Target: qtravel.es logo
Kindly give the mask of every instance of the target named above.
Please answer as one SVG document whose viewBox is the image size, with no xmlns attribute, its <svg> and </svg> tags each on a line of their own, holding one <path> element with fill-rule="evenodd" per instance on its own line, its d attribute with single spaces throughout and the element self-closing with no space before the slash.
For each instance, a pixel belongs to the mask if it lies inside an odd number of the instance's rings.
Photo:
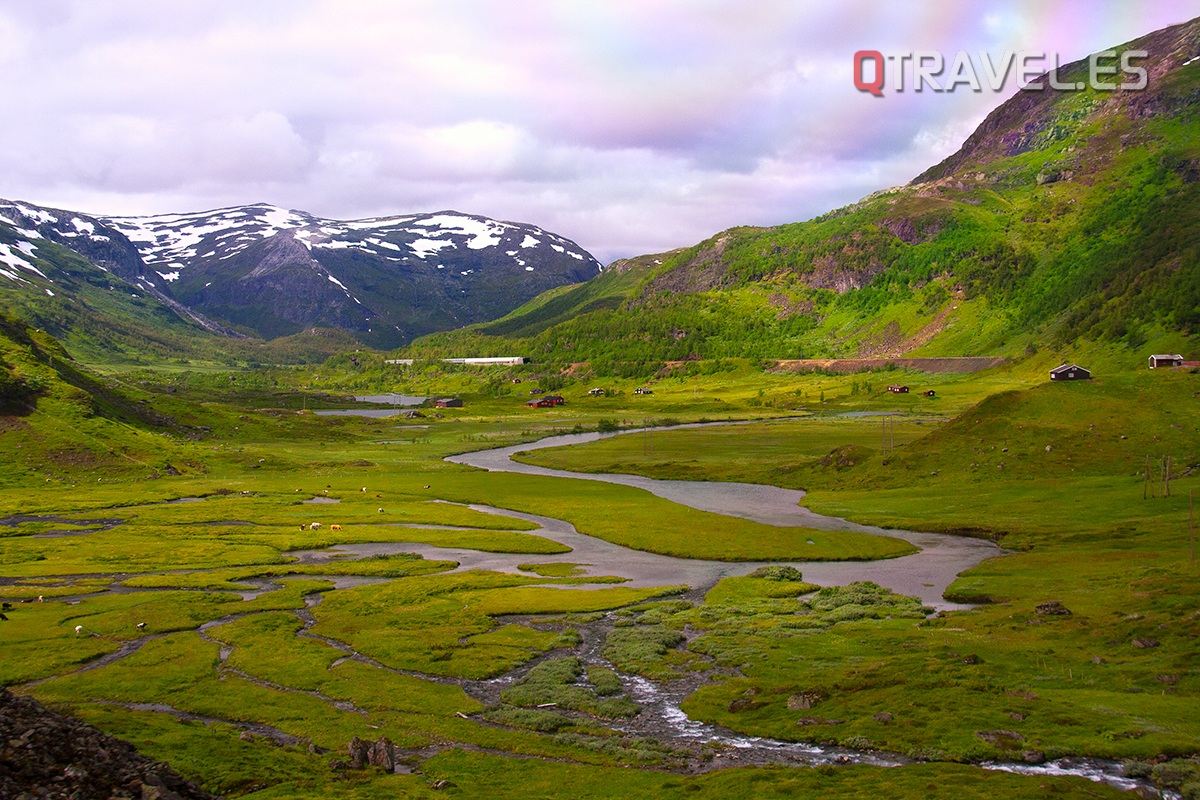
<svg viewBox="0 0 1200 800">
<path fill-rule="evenodd" d="M 1145 50 L 1103 51 L 1091 55 L 1087 61 L 1088 81 L 1060 81 L 1058 55 L 1034 51 L 1004 52 L 997 62 L 988 53 L 980 52 L 975 59 L 967 51 L 958 51 L 948 67 L 944 54 L 938 51 L 916 51 L 884 54 L 874 50 L 860 50 L 853 55 L 853 82 L 857 90 L 882 98 L 886 90 L 896 92 L 914 91 L 952 92 L 961 87 L 980 93 L 985 87 L 997 93 L 1002 90 L 1011 73 L 1015 73 L 1020 89 L 1027 91 L 1041 91 L 1048 87 L 1058 91 L 1078 91 L 1090 87 L 1098 91 L 1143 90 L 1148 84 L 1147 70 L 1133 63 L 1148 56 Z M 1113 81 L 1119 73 L 1125 79 L 1119 83 Z M 1043 75 L 1047 77 L 1046 83 L 1035 80 Z"/>
</svg>

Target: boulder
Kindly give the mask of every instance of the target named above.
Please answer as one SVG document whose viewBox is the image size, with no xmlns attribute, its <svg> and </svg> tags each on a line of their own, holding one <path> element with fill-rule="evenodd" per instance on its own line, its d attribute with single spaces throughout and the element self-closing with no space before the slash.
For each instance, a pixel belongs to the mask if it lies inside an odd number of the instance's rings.
<svg viewBox="0 0 1200 800">
<path fill-rule="evenodd" d="M 887 724 L 893 721 L 894 717 L 890 712 L 880 712 L 873 715 L 873 719 L 880 724 Z"/>
<path fill-rule="evenodd" d="M 804 691 L 793 694 L 787 699 L 787 708 L 790 710 L 808 710 L 818 703 L 823 699 L 819 692 L 813 691 Z"/>
<path fill-rule="evenodd" d="M 1055 600 L 1041 603 L 1035 607 L 1035 613 L 1039 615 L 1043 615 L 1060 616 L 1071 615 L 1072 612 L 1064 606 L 1060 601 Z"/>
<path fill-rule="evenodd" d="M 1022 752 L 1022 760 L 1024 763 L 1036 765 L 1044 763 L 1046 759 L 1044 752 L 1040 750 L 1026 750 Z"/>
<path fill-rule="evenodd" d="M 351 768 L 361 769 L 367 766 L 378 767 L 389 773 L 394 773 L 396 765 L 396 758 L 395 745 L 384 736 L 374 742 L 366 741 L 354 736 L 348 746 Z"/>
<path fill-rule="evenodd" d="M 1132 640 L 1132 644 L 1136 647 L 1142 649 L 1146 649 L 1158 647 L 1161 643 L 1152 638 L 1146 637 L 1136 637 Z"/>
<path fill-rule="evenodd" d="M 988 731 L 976 731 L 974 735 L 987 743 L 1001 747 L 1008 746 L 1025 741 L 1025 737 L 1019 732 L 1008 730 L 992 730 Z"/>
</svg>

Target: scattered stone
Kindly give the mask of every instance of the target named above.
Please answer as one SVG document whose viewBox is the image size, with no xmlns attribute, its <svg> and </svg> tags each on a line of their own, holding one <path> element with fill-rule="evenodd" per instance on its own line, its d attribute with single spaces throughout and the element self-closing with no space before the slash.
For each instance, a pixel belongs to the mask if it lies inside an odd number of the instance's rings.
<svg viewBox="0 0 1200 800">
<path fill-rule="evenodd" d="M 1176 685 L 1179 681 L 1179 677 L 1175 675 L 1169 675 L 1165 674 L 1156 676 L 1156 680 L 1167 685 Z"/>
<path fill-rule="evenodd" d="M 890 712 L 880 712 L 873 715 L 873 719 L 880 724 L 887 724 L 893 721 L 894 717 Z"/>
<path fill-rule="evenodd" d="M 818 703 L 823 699 L 819 693 L 814 691 L 804 691 L 793 694 L 787 699 L 787 706 L 788 710 L 808 710 Z"/>
<path fill-rule="evenodd" d="M 1161 643 L 1156 640 L 1148 637 L 1135 637 L 1132 641 L 1133 645 L 1138 648 L 1143 649 L 1158 647 Z"/>
<path fill-rule="evenodd" d="M 1130 621 L 1137 621 L 1142 619 L 1145 617 L 1141 614 L 1136 613 L 1132 613 L 1124 616 L 1123 620 Z"/>
<path fill-rule="evenodd" d="M 733 700 L 728 704 L 727 709 L 731 713 L 735 713 L 754 708 L 762 707 L 760 703 L 751 698 L 745 697 Z"/>
<path fill-rule="evenodd" d="M 1052 451 L 1053 450 L 1053 446 L 1051 445 L 1047 445 L 1044 450 L 1048 453 Z"/>
<path fill-rule="evenodd" d="M 993 730 L 989 731 L 976 731 L 975 736 L 990 744 L 1000 746 L 1013 744 L 1025 741 L 1025 737 L 1019 732 L 1008 730 Z"/>
<path fill-rule="evenodd" d="M 1039 615 L 1050 615 L 1054 616 L 1065 615 L 1071 615 L 1072 612 L 1064 606 L 1060 601 L 1055 600 L 1041 603 L 1035 607 L 1035 613 Z"/>
<path fill-rule="evenodd" d="M 1022 721 L 1026 719 L 1026 715 L 1022 713 L 1018 712 L 1009 712 L 1009 717 L 1016 721 Z"/>
<path fill-rule="evenodd" d="M 1106 659 L 1102 657 L 1098 656 L 1093 656 L 1091 659 L 1091 663 L 1099 665 L 1108 663 Z"/>
<path fill-rule="evenodd" d="M 366 741 L 354 736 L 349 744 L 350 766 L 355 769 L 361 769 L 368 765 L 382 768 L 385 772 L 394 773 L 396 766 L 396 754 L 394 744 L 384 736 L 374 742 Z"/>
<path fill-rule="evenodd" d="M 1022 759 L 1024 763 L 1035 765 L 1043 764 L 1046 759 L 1044 752 L 1040 750 L 1026 750 L 1022 752 Z"/>
<path fill-rule="evenodd" d="M 962 657 L 962 663 L 968 665 L 976 665 L 982 663 L 982 659 L 978 655 L 974 654 L 969 654 Z"/>
<path fill-rule="evenodd" d="M 834 719 L 822 719 L 811 717 L 803 717 L 798 720 L 797 724 L 800 726 L 823 725 L 838 725 L 843 724 L 843 721 Z"/>
<path fill-rule="evenodd" d="M 77 798 L 81 800 L 140 797 L 149 800 L 215 800 L 214 796 L 185 780 L 165 764 L 156 762 L 138 753 L 132 744 L 109 736 L 89 725 L 62 714 L 48 710 L 32 698 L 14 695 L 0 688 L 0 779 L 0 798 Z"/>
</svg>

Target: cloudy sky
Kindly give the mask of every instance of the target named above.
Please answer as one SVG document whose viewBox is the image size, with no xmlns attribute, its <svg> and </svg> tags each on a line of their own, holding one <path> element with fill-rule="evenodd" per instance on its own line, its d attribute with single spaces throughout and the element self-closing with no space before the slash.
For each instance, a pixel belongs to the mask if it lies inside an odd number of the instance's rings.
<svg viewBox="0 0 1200 800">
<path fill-rule="evenodd" d="M 733 224 L 765 225 L 806 219 L 912 177 L 951 153 L 992 108 L 1018 88 L 1011 76 L 1003 91 L 894 92 L 875 98 L 853 86 L 852 54 L 865 48 L 895 55 L 924 49 L 1001 58 L 1005 51 L 1044 51 L 1068 61 L 1200 14 L 1199 2 L 1102 3 L 1097 0 L 911 3 L 838 1 L 492 0 L 485 1 L 221 0 L 0 0 L 0 197 L 101 214 L 145 214 L 196 210 L 263 201 L 337 219 L 448 209 L 537 224 L 578 241 L 602 260 L 689 245 Z"/>
</svg>

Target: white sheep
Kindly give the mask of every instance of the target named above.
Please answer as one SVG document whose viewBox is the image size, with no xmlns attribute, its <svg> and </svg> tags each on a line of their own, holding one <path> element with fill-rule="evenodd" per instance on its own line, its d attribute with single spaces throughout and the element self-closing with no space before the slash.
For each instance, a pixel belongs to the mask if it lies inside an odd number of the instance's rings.
<svg viewBox="0 0 1200 800">
<path fill-rule="evenodd" d="M 76 636 L 79 636 L 83 631 L 83 626 L 78 624 L 75 628 L 75 632 Z"/>
</svg>

